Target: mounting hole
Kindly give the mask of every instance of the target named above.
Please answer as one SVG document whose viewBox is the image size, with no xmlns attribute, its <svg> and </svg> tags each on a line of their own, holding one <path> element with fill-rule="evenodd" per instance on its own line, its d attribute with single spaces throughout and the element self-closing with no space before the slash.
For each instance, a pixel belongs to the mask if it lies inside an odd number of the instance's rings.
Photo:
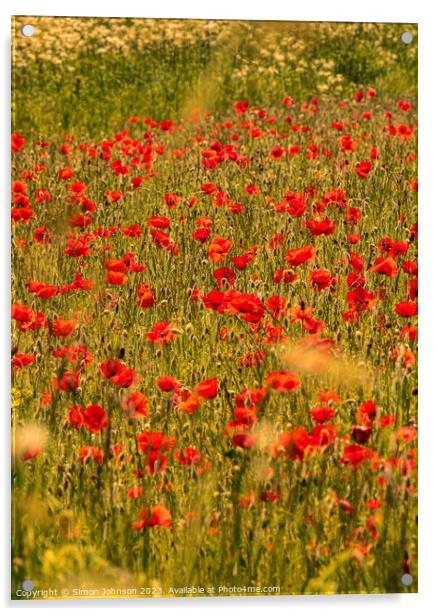
<svg viewBox="0 0 436 616">
<path fill-rule="evenodd" d="M 34 28 L 32 25 L 28 24 L 21 26 L 21 32 L 23 36 L 27 37 L 31 37 L 34 33 Z"/>
<path fill-rule="evenodd" d="M 413 39 L 413 34 L 407 31 L 401 34 L 401 41 L 405 44 L 409 44 L 411 43 Z"/>
<path fill-rule="evenodd" d="M 401 578 L 401 583 L 405 586 L 409 586 L 411 585 L 413 581 L 413 577 L 410 574 L 406 573 L 407 574 L 403 574 Z"/>
</svg>

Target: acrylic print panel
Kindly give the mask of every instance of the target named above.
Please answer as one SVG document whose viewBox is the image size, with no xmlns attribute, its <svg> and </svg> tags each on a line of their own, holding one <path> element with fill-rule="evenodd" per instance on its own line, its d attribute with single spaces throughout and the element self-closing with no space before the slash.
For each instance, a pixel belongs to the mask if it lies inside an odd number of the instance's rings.
<svg viewBox="0 0 436 616">
<path fill-rule="evenodd" d="M 417 27 L 412 24 L 378 24 L 25 17 L 13 19 L 12 260 L 13 599 L 194 596 L 417 592 Z"/>
</svg>

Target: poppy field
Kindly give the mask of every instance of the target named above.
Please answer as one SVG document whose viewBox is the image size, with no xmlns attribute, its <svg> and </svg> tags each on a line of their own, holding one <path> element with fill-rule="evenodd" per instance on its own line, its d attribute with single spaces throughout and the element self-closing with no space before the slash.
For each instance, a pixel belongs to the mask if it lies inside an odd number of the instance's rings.
<svg viewBox="0 0 436 616">
<path fill-rule="evenodd" d="M 380 71 L 362 81 L 331 66 L 326 88 L 305 81 L 303 69 L 294 88 L 285 59 L 278 58 L 277 72 L 259 72 L 251 99 L 248 77 L 227 75 L 222 90 L 212 87 L 223 52 L 209 58 L 210 80 L 195 72 L 202 51 L 181 42 L 184 55 L 167 67 L 170 84 L 186 69 L 198 79 L 190 105 L 182 91 L 176 103 L 155 84 L 149 99 L 121 91 L 126 111 L 110 106 L 117 92 L 108 81 L 97 114 L 80 116 L 60 85 L 65 114 L 57 120 L 55 79 L 47 84 L 47 120 L 41 111 L 28 126 L 19 104 L 32 106 L 32 90 L 19 85 L 33 83 L 38 55 L 16 65 L 12 149 L 12 407 L 13 461 L 12 598 L 54 598 L 194 596 L 417 592 L 417 323 L 418 301 L 417 103 L 415 88 L 400 77 L 401 56 L 389 60 L 398 70 L 395 84 Z M 403 29 L 386 24 L 386 40 Z M 330 27 L 341 34 L 352 25 L 336 24 Z M 85 72 L 86 54 L 73 60 Z M 38 113 L 39 92 L 32 113 Z"/>
</svg>

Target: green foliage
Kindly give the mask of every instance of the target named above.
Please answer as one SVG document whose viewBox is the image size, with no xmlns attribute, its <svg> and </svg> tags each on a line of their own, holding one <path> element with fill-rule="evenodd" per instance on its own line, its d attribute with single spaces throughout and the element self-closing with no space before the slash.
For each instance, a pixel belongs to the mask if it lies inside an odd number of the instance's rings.
<svg viewBox="0 0 436 616">
<path fill-rule="evenodd" d="M 417 27 L 412 25 L 384 24 L 348 24 L 289 22 L 213 22 L 146 20 L 113 20 L 69 18 L 34 18 L 36 29 L 33 38 L 22 37 L 19 30 L 26 18 L 18 18 L 13 26 L 14 40 L 14 126 L 23 131 L 47 136 L 62 131 L 100 137 L 108 130 L 117 130 L 129 115 L 151 116 L 155 120 L 180 119 L 195 102 L 206 111 L 221 112 L 228 107 L 229 100 L 248 99 L 252 104 L 265 105 L 286 95 L 302 100 L 315 96 L 348 96 L 363 84 L 377 88 L 381 97 L 413 96 L 417 86 Z M 401 44 L 400 35 L 406 28 L 416 36 L 412 45 Z"/>
</svg>

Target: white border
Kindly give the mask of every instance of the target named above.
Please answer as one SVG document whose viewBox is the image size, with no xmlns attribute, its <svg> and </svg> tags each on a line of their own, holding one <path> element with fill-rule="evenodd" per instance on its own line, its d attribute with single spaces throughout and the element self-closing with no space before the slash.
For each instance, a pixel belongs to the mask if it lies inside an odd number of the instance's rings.
<svg viewBox="0 0 436 616">
<path fill-rule="evenodd" d="M 219 613 L 223 610 L 249 610 L 251 615 L 271 609 L 278 614 L 303 611 L 324 616 L 343 614 L 383 614 L 388 611 L 409 615 L 412 609 L 425 610 L 434 604 L 432 591 L 435 584 L 436 533 L 434 519 L 436 505 L 433 468 L 435 464 L 436 410 L 433 403 L 436 363 L 435 267 L 436 195 L 434 179 L 436 162 L 435 99 L 434 68 L 436 57 L 435 11 L 426 0 L 393 1 L 365 0 L 358 2 L 347 0 L 314 0 L 296 3 L 283 0 L 221 0 L 214 2 L 203 0 L 164 0 L 140 3 L 130 0 L 108 0 L 102 1 L 76 0 L 66 3 L 50 0 L 4 0 L 0 8 L 1 48 L 1 122 L 0 154 L 4 171 L 0 228 L 1 238 L 0 280 L 1 284 L 0 297 L 3 309 L 0 381 L 1 385 L 1 494 L 0 498 L 1 534 L 0 573 L 1 602 L 6 609 L 29 610 L 42 613 L 47 609 L 79 609 L 83 613 L 115 609 L 141 609 L 148 612 L 186 612 L 205 610 L 211 613 Z M 13 603 L 9 602 L 9 484 L 8 465 L 9 437 L 8 411 L 9 399 L 9 193 L 10 51 L 10 15 L 110 16 L 304 20 L 309 21 L 375 21 L 419 23 L 419 191 L 419 260 L 420 276 L 419 421 L 420 513 L 419 536 L 419 593 L 415 595 L 352 595 L 307 597 L 242 598 L 150 600 L 146 603 L 126 600 L 88 601 Z"/>
</svg>

